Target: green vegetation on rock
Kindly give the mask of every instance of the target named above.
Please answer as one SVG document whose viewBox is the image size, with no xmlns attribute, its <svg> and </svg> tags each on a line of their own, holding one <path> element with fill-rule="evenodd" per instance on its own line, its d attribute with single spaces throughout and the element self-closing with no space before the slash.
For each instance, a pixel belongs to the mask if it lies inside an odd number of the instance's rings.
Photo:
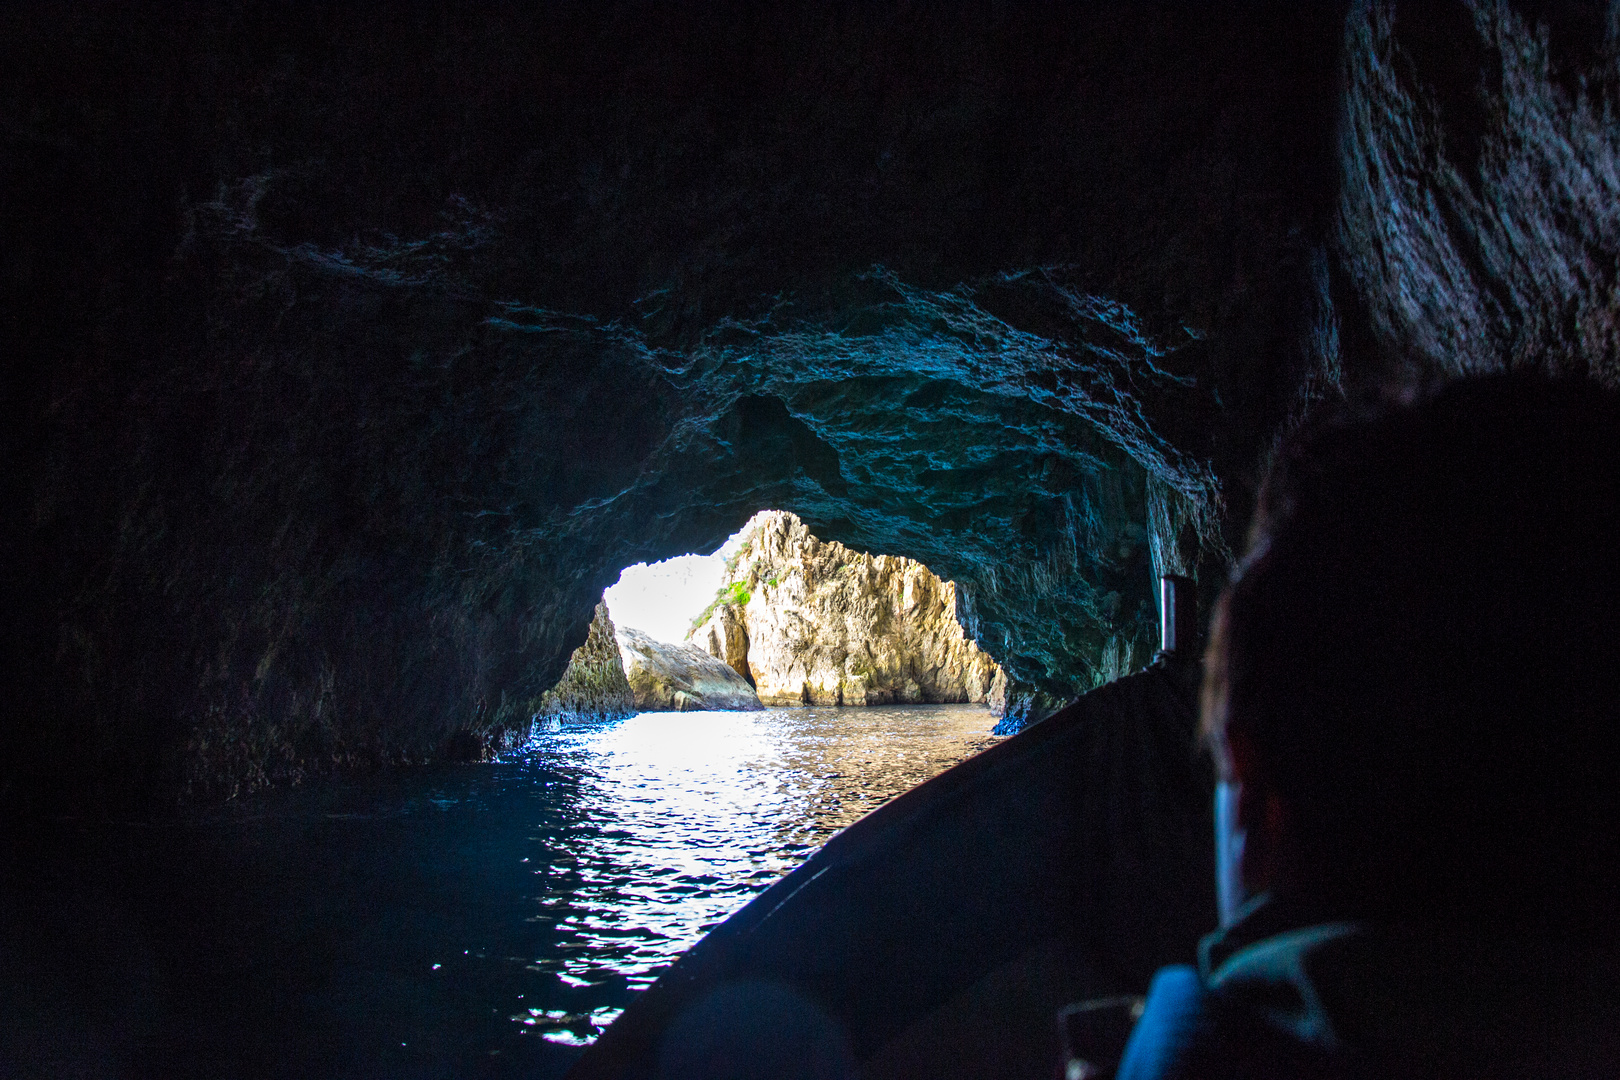
<svg viewBox="0 0 1620 1080">
<path fill-rule="evenodd" d="M 743 581 L 733 581 L 720 587 L 717 591 L 715 597 L 705 609 L 691 621 L 689 633 L 695 631 L 708 622 L 718 608 L 725 606 L 745 607 L 753 597 Z M 737 558 L 726 559 L 726 567 L 728 575 L 735 572 Z M 769 583 L 775 585 L 775 578 Z"/>
</svg>

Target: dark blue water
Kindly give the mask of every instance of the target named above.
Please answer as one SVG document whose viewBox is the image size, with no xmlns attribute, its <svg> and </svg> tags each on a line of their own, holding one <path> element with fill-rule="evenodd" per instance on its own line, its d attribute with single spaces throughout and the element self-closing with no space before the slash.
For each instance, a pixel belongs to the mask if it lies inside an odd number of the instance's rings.
<svg viewBox="0 0 1620 1080">
<path fill-rule="evenodd" d="M 19 839 L 0 897 L 0 1075 L 78 1076 L 341 1077 L 556 1076 L 679 953 L 857 817 L 989 744 L 992 720 L 981 706 L 771 710 L 761 713 L 644 714 L 622 723 L 560 727 L 500 763 L 403 770 L 262 795 L 208 814 L 162 824 L 57 822 Z"/>
</svg>

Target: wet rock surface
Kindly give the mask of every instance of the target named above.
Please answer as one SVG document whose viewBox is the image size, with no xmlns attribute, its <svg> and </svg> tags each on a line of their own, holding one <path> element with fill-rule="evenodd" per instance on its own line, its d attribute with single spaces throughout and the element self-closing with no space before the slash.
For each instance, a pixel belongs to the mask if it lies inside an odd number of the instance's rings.
<svg viewBox="0 0 1620 1080">
<path fill-rule="evenodd" d="M 1034 687 L 1011 683 L 1004 671 L 998 669 L 986 696 L 986 703 L 991 713 L 999 719 L 992 734 L 1001 735 L 1015 734 L 1032 724 L 1050 716 L 1069 703 L 1068 699 L 1060 698 Z M 1099 685 L 1111 681 L 1105 671 L 1099 681 Z"/>
<path fill-rule="evenodd" d="M 574 651 L 562 679 L 542 696 L 536 716 L 567 718 L 609 719 L 633 715 L 637 710 L 636 696 L 627 677 L 617 639 L 617 632 L 605 603 L 599 601 L 584 644 Z"/>
<path fill-rule="evenodd" d="M 958 616 L 955 585 L 941 580 L 920 563 L 900 557 L 866 555 L 815 537 L 796 515 L 773 510 L 755 516 L 744 530 L 721 593 L 740 602 L 720 604 L 706 623 L 694 632 L 692 640 L 748 678 L 764 704 L 869 705 L 984 702 L 998 667 L 963 632 Z"/>
<path fill-rule="evenodd" d="M 728 665 L 691 644 L 659 642 L 641 631 L 626 627 L 618 630 L 618 645 L 637 709 L 646 711 L 760 710 L 763 706 L 751 686 Z"/>
<path fill-rule="evenodd" d="M 623 565 L 715 547 L 760 508 L 786 508 L 828 541 L 915 558 L 955 583 L 962 624 L 1017 685 L 1061 699 L 1147 658 L 1154 569 L 1190 571 L 1214 589 L 1276 434 L 1313 411 L 1466 372 L 1532 364 L 1615 382 L 1620 270 L 1617 26 L 1598 4 L 1478 3 L 855 7 L 722 5 L 701 19 L 680 6 L 604 2 L 574 9 L 417 5 L 397 18 L 246 3 L 202 13 L 101 4 L 10 7 L 0 19 L 0 322 L 4 603 L 0 795 L 25 806 L 215 797 L 348 766 L 479 756 L 524 725 L 586 637 L 597 598 Z"/>
</svg>

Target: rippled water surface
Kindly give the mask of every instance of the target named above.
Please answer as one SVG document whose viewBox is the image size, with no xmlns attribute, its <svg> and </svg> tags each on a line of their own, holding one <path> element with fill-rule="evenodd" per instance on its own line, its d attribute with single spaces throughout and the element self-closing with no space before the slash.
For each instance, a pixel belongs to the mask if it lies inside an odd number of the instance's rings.
<svg viewBox="0 0 1620 1080">
<path fill-rule="evenodd" d="M 334 1076 L 557 1075 L 659 971 L 712 927 L 797 864 L 836 831 L 901 792 L 989 745 L 992 719 L 982 706 L 924 706 L 727 713 L 648 713 L 614 724 L 561 727 L 499 763 L 404 771 L 266 795 L 203 820 L 160 826 L 70 824 L 9 881 L 4 960 L 17 975 L 0 988 L 0 1007 L 14 1017 L 1 1065 L 22 1061 L 41 1075 L 91 1068 L 90 1075 L 330 1075 Z"/>
</svg>

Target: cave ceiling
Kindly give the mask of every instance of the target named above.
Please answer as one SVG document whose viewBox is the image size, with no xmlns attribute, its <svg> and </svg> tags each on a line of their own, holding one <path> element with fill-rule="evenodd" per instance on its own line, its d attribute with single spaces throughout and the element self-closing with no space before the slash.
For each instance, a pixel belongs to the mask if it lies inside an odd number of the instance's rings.
<svg viewBox="0 0 1620 1080">
<path fill-rule="evenodd" d="M 1105 649 L 1151 647 L 1150 575 L 1168 566 L 1219 583 L 1275 437 L 1317 407 L 1514 365 L 1615 378 L 1620 200 L 1616 15 L 1582 3 L 1373 5 L 647 4 L 299 8 L 242 3 L 186 12 L 97 4 L 17 6 L 0 15 L 7 523 L 8 786 L 24 791 L 47 772 L 116 788 L 219 794 L 336 765 L 470 753 L 519 724 L 581 640 L 600 592 L 626 564 L 713 548 L 758 509 L 792 509 L 826 539 L 918 559 L 959 584 L 967 630 L 1021 682 L 1063 695 L 1091 686 Z"/>
</svg>

